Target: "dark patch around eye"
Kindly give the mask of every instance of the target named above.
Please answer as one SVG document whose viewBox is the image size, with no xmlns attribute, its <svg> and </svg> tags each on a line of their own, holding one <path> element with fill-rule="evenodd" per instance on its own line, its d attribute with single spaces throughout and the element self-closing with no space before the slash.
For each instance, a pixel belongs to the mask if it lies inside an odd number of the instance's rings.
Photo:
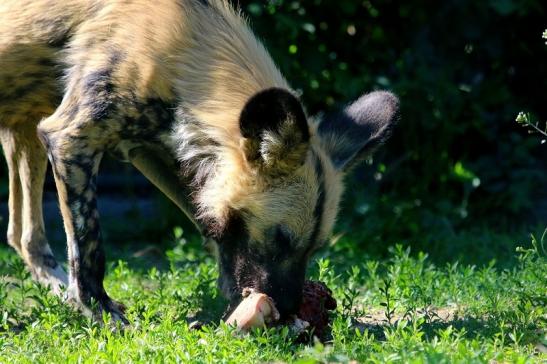
<svg viewBox="0 0 547 364">
<path fill-rule="evenodd" d="M 284 248 L 289 249 L 291 246 L 292 240 L 292 236 L 280 226 L 279 225 L 276 229 L 275 234 L 275 238 L 274 236 L 276 246 L 279 248 L 284 249 Z"/>
</svg>

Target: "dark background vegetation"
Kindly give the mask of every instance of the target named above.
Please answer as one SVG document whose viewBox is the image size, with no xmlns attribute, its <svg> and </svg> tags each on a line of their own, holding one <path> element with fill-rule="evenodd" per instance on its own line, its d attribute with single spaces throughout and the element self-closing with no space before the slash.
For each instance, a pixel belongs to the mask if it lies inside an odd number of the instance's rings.
<svg viewBox="0 0 547 364">
<path fill-rule="evenodd" d="M 398 94 L 402 102 L 401 121 L 392 138 L 377 155 L 348 178 L 348 189 L 338 223 L 339 243 L 332 248 L 343 256 L 384 256 L 391 244 L 402 243 L 427 252 L 437 261 L 458 260 L 483 264 L 494 257 L 503 264 L 513 256 L 515 244 L 527 240 L 527 233 L 540 231 L 547 221 L 547 145 L 541 145 L 538 135 L 531 135 L 514 121 L 519 110 L 530 111 L 536 120 L 547 121 L 547 47 L 540 34 L 547 28 L 546 3 L 540 0 L 442 1 L 280 0 L 262 1 L 240 0 L 239 4 L 292 86 L 300 91 L 310 113 L 330 112 L 370 90 L 389 89 Z M 129 167 L 121 167 L 117 162 L 107 161 L 99 182 L 102 209 L 108 209 L 108 200 L 137 201 L 152 197 L 160 207 L 147 215 L 138 203 L 120 217 L 104 223 L 107 240 L 130 244 L 132 240 L 167 241 L 174 226 L 182 224 L 188 232 L 192 230 L 178 211 L 161 197 Z M 7 201 L 6 169 L 2 163 L 0 190 L 1 202 Z M 48 197 L 53 200 L 53 183 L 48 180 Z M 5 213 L 0 230 L 5 231 L 7 217 Z M 140 218 L 143 224 L 131 223 Z"/>
</svg>

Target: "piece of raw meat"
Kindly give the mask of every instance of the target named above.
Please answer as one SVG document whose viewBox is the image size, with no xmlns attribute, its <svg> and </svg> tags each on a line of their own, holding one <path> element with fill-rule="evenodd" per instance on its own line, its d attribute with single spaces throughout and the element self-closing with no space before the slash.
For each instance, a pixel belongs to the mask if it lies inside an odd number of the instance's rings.
<svg viewBox="0 0 547 364">
<path fill-rule="evenodd" d="M 332 297 L 332 293 L 323 282 L 305 281 L 303 289 L 303 295 L 302 302 L 296 315 L 288 321 L 283 323 L 290 325 L 293 331 L 297 333 L 313 330 L 314 335 L 321 337 L 324 333 L 329 323 L 328 311 L 336 309 L 336 300 Z M 248 331 L 256 327 L 272 326 L 278 322 L 280 317 L 273 300 L 265 294 L 257 292 L 251 289 L 246 289 L 243 293 L 244 298 L 228 318 L 225 323 L 236 325 L 241 331 Z"/>
</svg>

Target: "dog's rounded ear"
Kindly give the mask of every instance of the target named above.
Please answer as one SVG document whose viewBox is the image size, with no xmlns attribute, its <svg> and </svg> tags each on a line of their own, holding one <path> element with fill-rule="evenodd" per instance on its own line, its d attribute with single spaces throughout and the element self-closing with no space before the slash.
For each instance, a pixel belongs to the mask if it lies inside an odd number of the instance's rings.
<svg viewBox="0 0 547 364">
<path fill-rule="evenodd" d="M 244 151 L 247 161 L 252 165 L 271 175 L 284 175 L 289 174 L 304 163 L 309 145 L 310 134 L 309 127 L 305 113 L 299 100 L 287 90 L 278 88 L 272 88 L 261 91 L 250 98 L 242 110 L 239 122 L 241 133 L 244 139 Z"/>
<path fill-rule="evenodd" d="M 399 117 L 399 100 L 394 94 L 384 91 L 376 91 L 362 96 L 357 100 L 339 112 L 326 116 L 319 124 L 318 132 L 323 145 L 337 169 L 346 171 L 363 159 L 370 155 L 384 142 L 389 138 L 391 132 Z"/>
</svg>

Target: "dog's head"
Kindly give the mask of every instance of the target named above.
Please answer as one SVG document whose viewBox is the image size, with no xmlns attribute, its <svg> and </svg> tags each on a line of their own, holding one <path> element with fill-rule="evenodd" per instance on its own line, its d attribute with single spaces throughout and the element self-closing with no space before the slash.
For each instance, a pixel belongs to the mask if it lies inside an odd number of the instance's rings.
<svg viewBox="0 0 547 364">
<path fill-rule="evenodd" d="M 240 148 L 246 167 L 240 180 L 249 183 L 230 207 L 224 225 L 215 238 L 220 268 L 219 284 L 223 294 L 233 302 L 238 301 L 244 288 L 253 288 L 272 297 L 282 315 L 295 313 L 300 303 L 305 272 L 310 255 L 328 239 L 334 223 L 342 191 L 343 174 L 354 164 L 372 153 L 388 136 L 397 116 L 399 100 L 390 92 L 374 92 L 363 96 L 340 112 L 323 118 L 317 123 L 309 121 L 298 99 L 287 90 L 271 88 L 254 95 L 246 104 L 241 113 L 239 124 L 242 137 Z"/>
</svg>

